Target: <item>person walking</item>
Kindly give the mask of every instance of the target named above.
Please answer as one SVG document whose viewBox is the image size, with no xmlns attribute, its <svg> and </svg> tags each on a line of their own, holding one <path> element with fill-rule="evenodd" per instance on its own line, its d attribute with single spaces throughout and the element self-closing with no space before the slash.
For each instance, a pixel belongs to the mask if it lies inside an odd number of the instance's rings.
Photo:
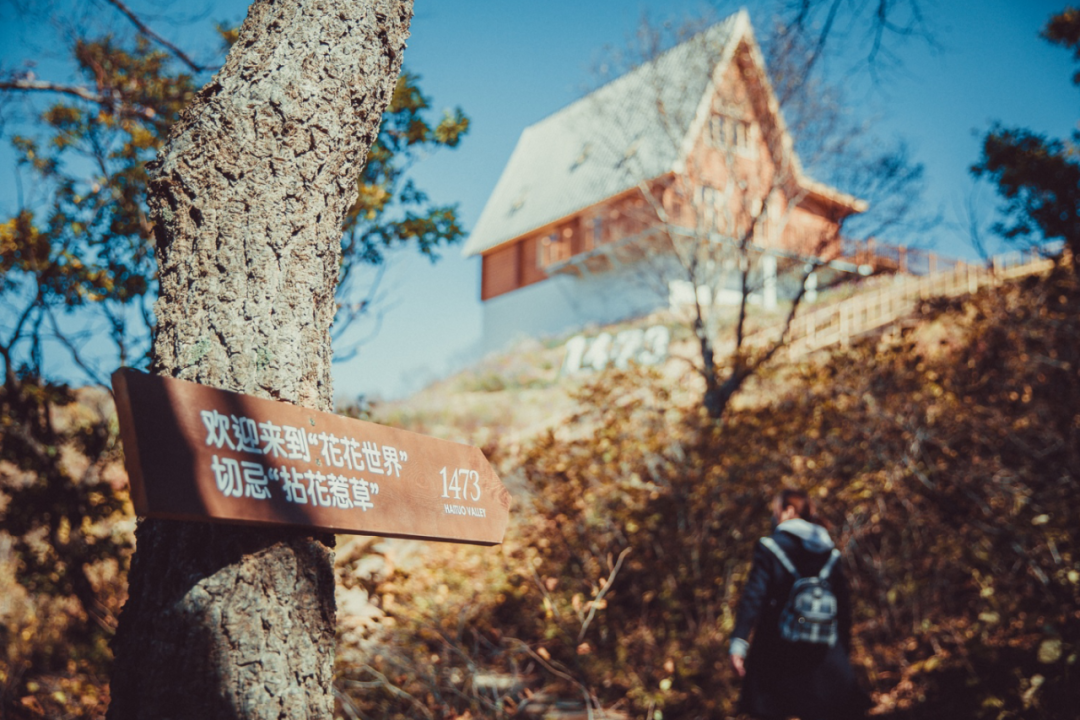
<svg viewBox="0 0 1080 720">
<path fill-rule="evenodd" d="M 730 649 L 730 662 L 742 680 L 738 711 L 763 720 L 780 720 L 794 716 L 804 720 L 845 720 L 863 717 L 871 702 L 858 684 L 849 661 L 851 625 L 850 595 L 836 547 L 806 492 L 787 488 L 776 497 L 773 513 L 774 533 L 756 543 L 750 574 L 738 605 Z"/>
</svg>

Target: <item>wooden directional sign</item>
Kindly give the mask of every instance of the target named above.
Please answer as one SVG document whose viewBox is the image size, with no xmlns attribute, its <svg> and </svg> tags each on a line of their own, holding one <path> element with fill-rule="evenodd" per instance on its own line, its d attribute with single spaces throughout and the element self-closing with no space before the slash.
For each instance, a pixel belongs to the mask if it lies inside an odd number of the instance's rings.
<svg viewBox="0 0 1080 720">
<path fill-rule="evenodd" d="M 337 532 L 484 544 L 501 543 L 508 523 L 510 496 L 479 449 L 380 425 L 123 368 L 112 375 L 126 465 L 136 512 L 142 516 L 248 524 L 298 526 Z"/>
</svg>

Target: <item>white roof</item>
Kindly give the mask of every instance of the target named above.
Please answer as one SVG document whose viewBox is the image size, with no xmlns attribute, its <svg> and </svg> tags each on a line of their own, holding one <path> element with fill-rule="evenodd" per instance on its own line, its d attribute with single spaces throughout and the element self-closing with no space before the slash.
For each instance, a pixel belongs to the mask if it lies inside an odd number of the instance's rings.
<svg viewBox="0 0 1080 720">
<path fill-rule="evenodd" d="M 692 140 L 707 115 L 713 80 L 731 58 L 740 38 L 751 33 L 747 11 L 741 11 L 524 130 L 504 170 L 463 249 L 464 256 L 477 255 L 535 229 L 629 189 L 644 181 L 678 170 Z"/>
</svg>

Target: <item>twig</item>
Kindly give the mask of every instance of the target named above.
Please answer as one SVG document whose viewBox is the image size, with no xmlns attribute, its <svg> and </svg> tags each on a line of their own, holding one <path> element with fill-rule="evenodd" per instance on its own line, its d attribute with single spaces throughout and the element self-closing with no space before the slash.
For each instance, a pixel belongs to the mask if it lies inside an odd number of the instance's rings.
<svg viewBox="0 0 1080 720">
<path fill-rule="evenodd" d="M 62 331 L 51 307 L 46 306 L 45 312 L 50 322 L 53 332 L 53 337 L 67 349 L 71 356 L 72 361 L 83 371 L 92 382 L 104 387 L 108 385 L 104 377 L 84 360 L 78 348 L 68 335 Z"/>
<path fill-rule="evenodd" d="M 120 0 L 106 0 L 129 19 L 142 34 L 168 49 L 182 62 L 196 73 L 205 71 L 209 67 L 200 65 L 191 60 L 183 51 L 153 31 L 131 10 Z"/>
<path fill-rule="evenodd" d="M 599 707 L 599 703 L 587 686 L 568 673 L 560 670 L 553 666 L 555 661 L 547 661 L 533 650 L 528 644 L 517 638 L 508 637 L 503 640 L 517 642 L 525 652 L 544 668 L 553 674 L 578 686 L 586 700 L 586 708 L 589 718 L 593 718 L 593 706 Z"/>
<path fill-rule="evenodd" d="M 334 696 L 340 701 L 342 707 L 352 720 L 363 720 L 363 716 L 356 707 L 351 698 L 345 693 L 341 691 L 335 686 L 333 689 Z"/>
<path fill-rule="evenodd" d="M 606 583 L 597 596 L 590 605 L 589 613 L 583 623 L 578 636 L 578 643 L 582 641 L 588 627 L 595 615 L 597 605 L 604 597 L 612 586 L 626 556 L 630 553 L 631 548 L 627 547 L 621 552 L 615 565 L 608 577 Z"/>
<path fill-rule="evenodd" d="M 125 103 L 122 98 L 96 93 L 84 87 L 37 80 L 19 79 L 0 81 L 0 91 L 35 92 L 50 92 L 69 95 L 103 106 L 111 112 L 117 109 L 121 115 L 151 119 L 155 118 L 155 111 L 149 107 L 141 107 L 135 104 Z"/>
<path fill-rule="evenodd" d="M 903 453 L 902 460 L 904 461 L 905 465 L 925 487 L 931 490 L 937 490 L 934 484 L 929 478 L 929 477 L 916 466 L 910 456 L 906 453 Z"/>
<path fill-rule="evenodd" d="M 528 561 L 528 565 L 532 573 L 533 579 L 544 596 L 557 619 L 561 620 L 561 616 L 555 603 L 551 597 L 532 563 Z"/>
<path fill-rule="evenodd" d="M 361 665 L 361 669 L 370 673 L 378 679 L 382 685 L 393 694 L 406 699 L 410 701 L 418 707 L 430 720 L 434 719 L 432 712 L 419 700 L 406 691 L 391 683 L 385 675 L 369 665 Z"/>
<path fill-rule="evenodd" d="M 29 91 L 37 91 L 52 92 L 71 95 L 94 103 L 103 104 L 109 103 L 110 99 L 79 86 L 65 85 L 40 80 L 18 79 L 0 81 L 0 90 Z"/>
</svg>

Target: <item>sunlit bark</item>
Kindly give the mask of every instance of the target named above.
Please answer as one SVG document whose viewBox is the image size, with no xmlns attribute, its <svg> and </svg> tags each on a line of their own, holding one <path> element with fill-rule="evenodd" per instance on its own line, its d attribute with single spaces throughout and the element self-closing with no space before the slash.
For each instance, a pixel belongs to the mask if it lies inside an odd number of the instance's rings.
<svg viewBox="0 0 1080 720">
<path fill-rule="evenodd" d="M 412 10 L 410 0 L 261 0 L 253 5 L 225 64 L 182 116 L 154 167 L 149 199 L 155 225 L 161 296 L 157 304 L 152 367 L 157 373 L 327 411 L 332 402 L 329 328 L 334 315 L 342 220 L 355 198 L 358 177 L 398 75 Z M 292 532 L 145 520 L 140 523 L 130 577 L 130 593 L 114 643 L 111 718 L 331 717 L 335 619 L 330 540 Z"/>
</svg>

